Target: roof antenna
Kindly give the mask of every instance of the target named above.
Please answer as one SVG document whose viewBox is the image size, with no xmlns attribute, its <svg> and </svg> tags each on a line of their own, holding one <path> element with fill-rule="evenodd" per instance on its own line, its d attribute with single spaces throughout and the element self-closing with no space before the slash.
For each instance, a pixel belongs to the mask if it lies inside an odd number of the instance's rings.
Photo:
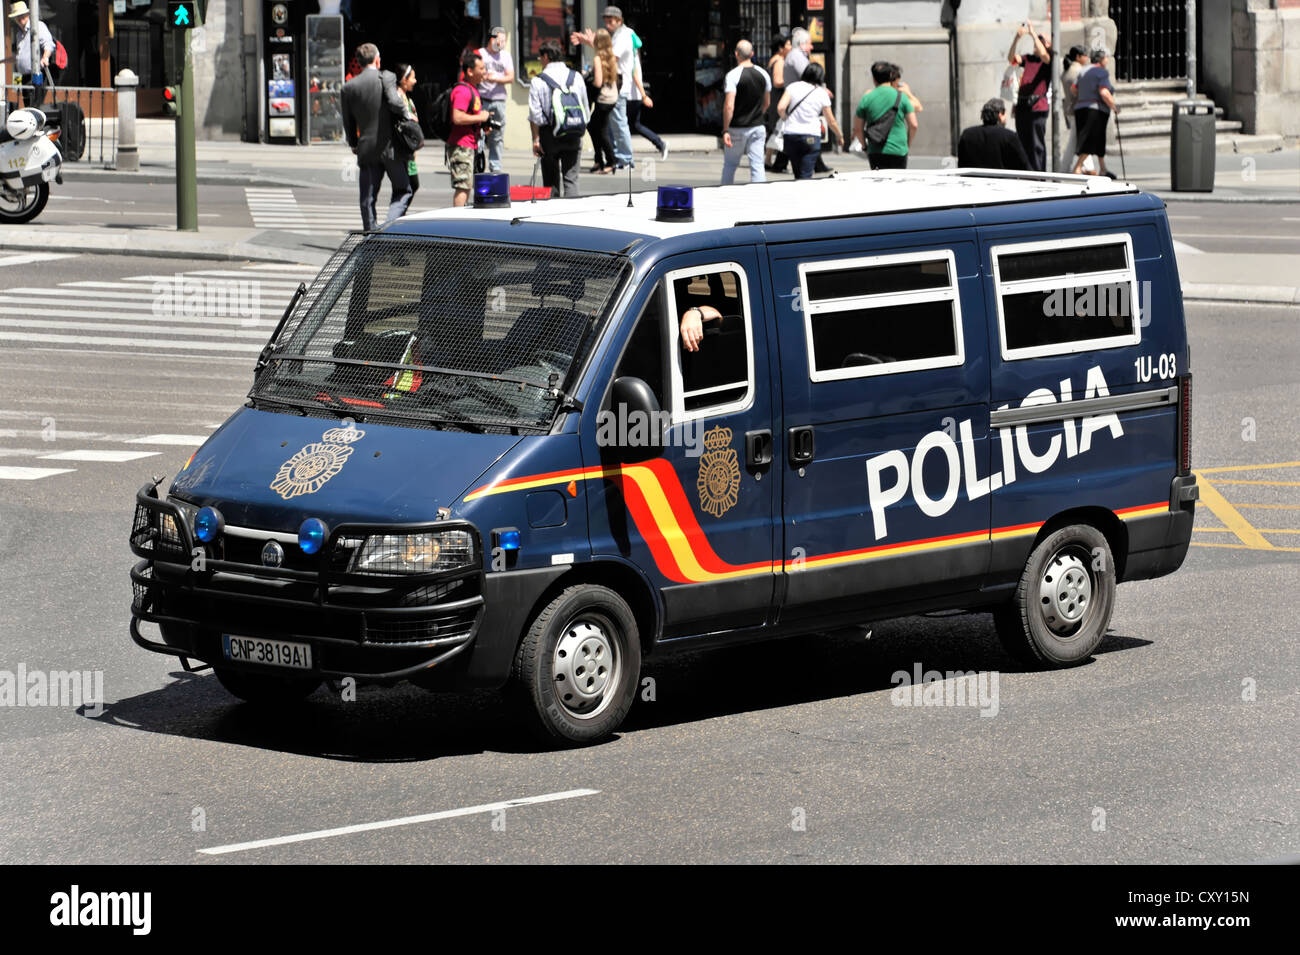
<svg viewBox="0 0 1300 955">
<path fill-rule="evenodd" d="M 632 193 L 632 172 L 633 166 L 631 162 L 628 163 L 628 199 L 627 208 L 633 208 Z"/>
</svg>

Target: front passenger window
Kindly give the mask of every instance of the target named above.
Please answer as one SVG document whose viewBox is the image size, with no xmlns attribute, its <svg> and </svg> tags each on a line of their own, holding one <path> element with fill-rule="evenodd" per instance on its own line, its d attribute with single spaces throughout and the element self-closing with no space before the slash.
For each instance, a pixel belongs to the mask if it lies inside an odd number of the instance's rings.
<svg viewBox="0 0 1300 955">
<path fill-rule="evenodd" d="M 687 418 L 742 408 L 751 397 L 753 356 L 745 275 L 738 265 L 727 264 L 675 271 L 669 275 L 672 310 L 677 326 L 675 353 L 679 382 L 680 405 L 676 410 Z"/>
</svg>

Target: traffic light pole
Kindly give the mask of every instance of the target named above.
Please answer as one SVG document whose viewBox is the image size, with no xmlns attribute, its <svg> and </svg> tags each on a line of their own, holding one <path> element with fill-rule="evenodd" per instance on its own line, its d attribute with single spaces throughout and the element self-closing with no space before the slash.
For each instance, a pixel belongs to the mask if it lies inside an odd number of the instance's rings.
<svg viewBox="0 0 1300 955">
<path fill-rule="evenodd" d="M 193 73 L 190 46 L 190 29 L 183 31 L 183 69 L 180 90 L 179 114 L 176 120 L 176 214 L 178 231 L 198 231 L 194 97 L 193 90 Z"/>
</svg>

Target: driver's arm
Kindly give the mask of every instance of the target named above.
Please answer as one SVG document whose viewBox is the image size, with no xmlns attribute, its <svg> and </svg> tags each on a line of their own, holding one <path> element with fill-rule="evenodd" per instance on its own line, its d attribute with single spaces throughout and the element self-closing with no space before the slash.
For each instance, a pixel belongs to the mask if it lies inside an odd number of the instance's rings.
<svg viewBox="0 0 1300 955">
<path fill-rule="evenodd" d="M 714 307 L 706 305 L 687 309 L 681 317 L 680 330 L 682 346 L 686 351 L 695 352 L 699 350 L 699 344 L 703 337 L 703 322 L 717 320 L 722 317 L 720 312 Z"/>
</svg>

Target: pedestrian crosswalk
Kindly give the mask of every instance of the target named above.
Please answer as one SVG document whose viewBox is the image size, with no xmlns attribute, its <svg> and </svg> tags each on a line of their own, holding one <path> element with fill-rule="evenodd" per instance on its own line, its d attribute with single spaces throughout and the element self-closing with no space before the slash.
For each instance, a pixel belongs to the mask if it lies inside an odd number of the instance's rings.
<svg viewBox="0 0 1300 955">
<path fill-rule="evenodd" d="M 81 465 L 123 465 L 150 459 L 161 460 L 156 470 L 165 471 L 175 467 L 177 458 L 186 452 L 177 452 L 177 445 L 194 450 L 208 438 L 206 434 L 179 435 L 175 434 L 136 435 L 77 431 L 59 433 L 57 439 L 44 448 L 30 446 L 42 442 L 31 440 L 40 434 L 38 429 L 0 429 L 0 459 L 23 462 L 18 464 L 0 464 L 0 482 L 33 482 L 76 473 Z M 3 446 L 4 439 L 20 439 L 29 446 L 12 448 Z M 138 471 L 131 474 L 132 479 L 140 476 Z"/>
<path fill-rule="evenodd" d="M 255 229 L 270 229 L 314 235 L 331 232 L 343 233 L 361 228 L 360 215 L 356 202 L 318 203 L 299 202 L 291 188 L 245 187 L 246 199 Z"/>
<path fill-rule="evenodd" d="M 17 287 L 0 290 L 0 350 L 11 343 L 39 347 L 67 347 L 97 351 L 234 357 L 256 355 L 265 344 L 299 282 L 310 282 L 317 270 L 310 266 L 273 263 L 239 267 L 207 269 L 168 274 L 140 274 L 109 281 L 71 281 L 52 286 Z"/>
</svg>

